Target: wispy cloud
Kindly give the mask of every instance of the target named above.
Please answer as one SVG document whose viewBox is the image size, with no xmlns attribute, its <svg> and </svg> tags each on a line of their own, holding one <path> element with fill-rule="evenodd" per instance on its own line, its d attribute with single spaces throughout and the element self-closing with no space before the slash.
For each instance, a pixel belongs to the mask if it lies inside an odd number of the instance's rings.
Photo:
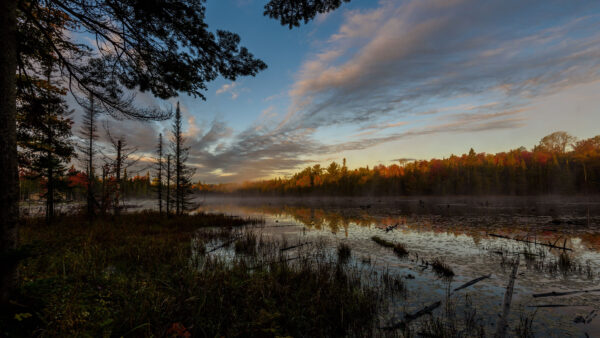
<svg viewBox="0 0 600 338">
<path fill-rule="evenodd" d="M 207 181 L 238 181 L 278 175 L 346 151 L 359 150 L 426 135 L 473 133 L 521 128 L 528 123 L 528 104 L 534 99 L 579 84 L 600 79 L 600 2 L 569 2 L 554 0 L 531 2 L 516 0 L 431 0 L 391 1 L 383 0 L 374 9 L 346 11 L 338 30 L 318 43 L 319 48 L 300 65 L 287 94 L 290 104 L 286 111 L 272 102 L 281 93 L 263 99 L 266 107 L 253 125 L 237 132 L 219 119 L 198 127 L 195 120 L 189 120 L 190 161 L 203 169 L 197 171 L 197 177 Z M 243 89 L 234 81 L 215 90 L 217 95 L 228 94 L 235 100 Z M 335 142 L 317 137 L 324 130 L 341 138 Z"/>
<path fill-rule="evenodd" d="M 239 96 L 239 91 L 235 88 L 239 85 L 235 82 L 230 83 L 222 85 L 219 89 L 216 90 L 216 94 L 219 95 L 225 93 L 230 93 L 232 99 L 234 100 L 238 98 Z"/>
</svg>

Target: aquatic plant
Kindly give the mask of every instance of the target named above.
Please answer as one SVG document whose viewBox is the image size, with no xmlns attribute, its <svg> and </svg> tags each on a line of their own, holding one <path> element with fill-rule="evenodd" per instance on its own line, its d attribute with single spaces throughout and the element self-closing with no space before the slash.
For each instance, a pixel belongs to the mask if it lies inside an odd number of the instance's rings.
<svg viewBox="0 0 600 338">
<path fill-rule="evenodd" d="M 404 256 L 408 255 L 408 252 L 403 244 L 399 243 L 395 243 L 384 239 L 378 236 L 374 236 L 370 238 L 378 244 L 385 247 L 392 248 L 395 253 L 399 256 Z"/>
<path fill-rule="evenodd" d="M 345 243 L 342 242 L 338 244 L 337 251 L 338 260 L 340 263 L 344 263 L 348 261 L 351 256 L 351 248 Z"/>
<path fill-rule="evenodd" d="M 438 276 L 446 278 L 454 277 L 454 273 L 450 266 L 446 264 L 443 260 L 439 258 L 436 258 L 430 263 L 433 270 Z"/>
</svg>

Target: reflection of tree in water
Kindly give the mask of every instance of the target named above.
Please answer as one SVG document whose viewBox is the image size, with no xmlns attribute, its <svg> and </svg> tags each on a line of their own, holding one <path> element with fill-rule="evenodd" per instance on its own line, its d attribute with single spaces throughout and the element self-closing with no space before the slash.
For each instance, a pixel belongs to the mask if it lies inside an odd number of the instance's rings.
<svg viewBox="0 0 600 338">
<path fill-rule="evenodd" d="M 573 227 L 553 226 L 534 218 L 530 219 L 517 216 L 508 216 L 504 217 L 479 215 L 471 216 L 411 215 L 401 215 L 395 216 L 385 215 L 386 212 L 394 212 L 389 210 L 381 210 L 368 212 L 359 208 L 322 208 L 288 205 L 283 206 L 273 205 L 264 205 L 257 207 L 240 207 L 248 212 L 258 212 L 275 216 L 288 216 L 311 229 L 328 230 L 335 234 L 343 228 L 347 235 L 350 224 L 369 228 L 374 227 L 383 229 L 398 224 L 397 230 L 406 230 L 418 232 L 429 232 L 459 236 L 463 235 L 471 237 L 475 245 L 479 245 L 482 239 L 489 238 L 488 234 L 493 233 L 517 239 L 526 239 L 540 243 L 550 243 L 559 246 L 573 247 L 573 243 L 578 243 L 589 250 L 600 251 L 600 233 L 588 229 Z"/>
</svg>

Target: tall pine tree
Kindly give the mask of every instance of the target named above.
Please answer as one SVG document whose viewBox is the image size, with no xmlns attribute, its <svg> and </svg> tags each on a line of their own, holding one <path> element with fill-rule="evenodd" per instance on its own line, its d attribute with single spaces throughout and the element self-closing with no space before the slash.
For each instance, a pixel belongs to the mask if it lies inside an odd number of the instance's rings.
<svg viewBox="0 0 600 338">
<path fill-rule="evenodd" d="M 66 169 L 65 165 L 69 162 L 74 152 L 73 146 L 70 139 L 72 122 L 69 117 L 70 113 L 64 99 L 65 89 L 53 83 L 53 60 L 48 60 L 42 64 L 45 74 L 45 78 L 24 77 L 19 79 L 22 83 L 17 108 L 17 134 L 19 149 L 19 165 L 22 169 L 26 169 L 31 179 L 40 179 L 45 183 L 46 219 L 47 224 L 53 219 L 55 211 L 56 191 L 59 186 L 60 180 Z"/>
<path fill-rule="evenodd" d="M 176 108 L 172 130 L 171 149 L 173 153 L 174 157 L 175 183 L 175 211 L 176 215 L 180 215 L 191 206 L 190 200 L 192 191 L 191 186 L 191 178 L 195 171 L 193 168 L 189 168 L 186 164 L 188 159 L 189 149 L 190 148 L 185 146 L 185 140 L 182 134 L 182 117 L 180 107 L 178 101 Z"/>
</svg>

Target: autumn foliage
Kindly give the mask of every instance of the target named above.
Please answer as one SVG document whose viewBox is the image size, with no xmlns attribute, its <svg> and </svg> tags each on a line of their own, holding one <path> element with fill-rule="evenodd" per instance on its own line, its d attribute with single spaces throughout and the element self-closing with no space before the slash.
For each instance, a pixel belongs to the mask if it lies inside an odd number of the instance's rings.
<svg viewBox="0 0 600 338">
<path fill-rule="evenodd" d="M 300 195 L 308 194 L 331 195 L 464 195 L 490 194 L 513 195 L 564 194 L 600 193 L 600 136 L 578 141 L 573 137 L 563 132 L 556 132 L 545 137 L 531 150 L 521 148 L 494 154 L 476 153 L 472 148 L 468 153 L 441 159 L 420 160 L 404 163 L 349 169 L 345 164 L 340 165 L 335 162 L 324 168 L 319 165 L 308 167 L 290 177 L 248 182 L 233 190 L 245 194 Z M 218 190 L 214 187 L 200 186 L 200 188 Z M 220 190 L 226 190 L 224 185 Z"/>
</svg>

